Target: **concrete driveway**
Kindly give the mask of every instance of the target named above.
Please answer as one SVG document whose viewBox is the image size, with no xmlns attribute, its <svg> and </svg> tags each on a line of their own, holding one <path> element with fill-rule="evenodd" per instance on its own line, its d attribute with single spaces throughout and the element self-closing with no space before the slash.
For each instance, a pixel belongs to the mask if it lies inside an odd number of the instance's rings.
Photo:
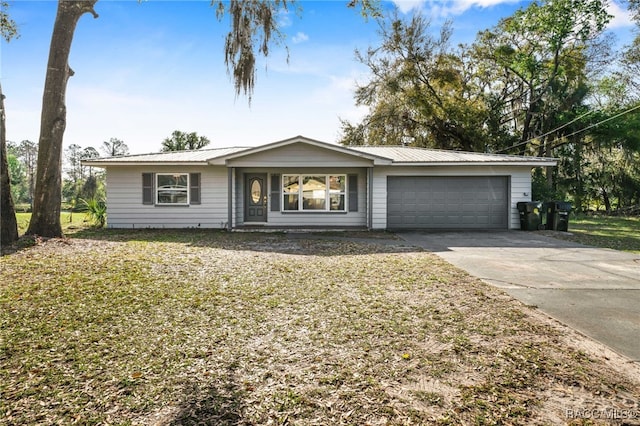
<svg viewBox="0 0 640 426">
<path fill-rule="evenodd" d="M 399 236 L 411 244 L 431 251 L 456 266 L 485 281 L 502 289 L 525 304 L 537 306 L 540 310 L 569 326 L 606 345 L 636 362 L 640 362 L 640 255 L 605 249 L 594 248 L 541 235 L 536 233 L 517 231 L 481 232 L 398 232 Z"/>
</svg>

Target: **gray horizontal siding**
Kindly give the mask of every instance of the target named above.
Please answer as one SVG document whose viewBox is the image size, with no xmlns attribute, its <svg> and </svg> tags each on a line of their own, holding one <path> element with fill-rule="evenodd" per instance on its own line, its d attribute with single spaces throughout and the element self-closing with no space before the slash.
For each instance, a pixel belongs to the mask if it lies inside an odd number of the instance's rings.
<svg viewBox="0 0 640 426">
<path fill-rule="evenodd" d="M 523 201 L 532 201 L 531 197 L 532 197 L 531 193 L 532 189 L 531 184 L 531 170 L 527 168 L 523 170 L 514 171 L 511 176 L 511 201 L 510 218 L 511 228 L 515 229 L 519 229 L 520 225 L 520 219 L 519 212 L 517 208 L 517 203 Z"/>
<path fill-rule="evenodd" d="M 107 171 L 107 226 L 111 228 L 185 228 L 190 227 L 213 228 L 225 228 L 227 220 L 227 200 L 226 167 L 196 166 L 163 166 L 155 167 L 147 166 L 145 167 L 109 167 Z M 142 204 L 142 173 L 201 173 L 201 204 L 186 206 L 158 206 Z"/>
<path fill-rule="evenodd" d="M 146 166 L 142 167 L 112 166 L 107 169 L 107 226 L 115 228 L 179 228 L 186 227 L 223 228 L 227 226 L 228 216 L 227 199 L 227 168 L 223 166 Z M 287 173 L 358 174 L 358 212 L 334 213 L 285 213 L 268 211 L 268 225 L 285 227 L 290 226 L 367 226 L 367 186 L 366 167 L 343 167 L 335 164 L 330 167 L 299 167 L 235 168 L 233 190 L 234 188 L 232 212 L 235 226 L 242 225 L 244 220 L 243 199 L 243 172 L 264 172 L 269 176 L 273 173 L 283 174 Z M 503 167 L 397 167 L 374 167 L 371 210 L 372 229 L 384 229 L 387 225 L 387 176 L 510 176 L 510 209 L 509 228 L 519 228 L 519 215 L 516 205 L 518 201 L 531 201 L 531 179 L 530 168 L 513 166 Z M 160 172 L 201 173 L 202 181 L 202 204 L 185 207 L 142 205 L 142 176 L 144 172 L 156 173 Z M 324 161 L 336 154 L 320 150 L 325 154 Z M 306 156 L 310 154 L 309 147 L 305 147 Z"/>
<path fill-rule="evenodd" d="M 262 167 L 266 168 L 285 167 L 366 167 L 371 165 L 373 161 L 353 155 L 349 155 L 302 143 L 296 143 L 283 147 L 272 149 L 228 161 L 228 165 L 235 167 Z"/>
</svg>

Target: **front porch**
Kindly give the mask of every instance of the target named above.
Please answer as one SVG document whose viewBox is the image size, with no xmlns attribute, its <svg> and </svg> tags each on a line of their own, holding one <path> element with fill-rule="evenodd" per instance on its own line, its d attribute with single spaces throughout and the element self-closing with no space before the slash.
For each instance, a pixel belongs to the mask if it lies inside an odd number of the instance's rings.
<svg viewBox="0 0 640 426">
<path fill-rule="evenodd" d="M 371 229 L 371 216 L 368 208 L 371 196 L 369 189 L 372 172 L 367 168 L 291 168 L 263 168 L 229 167 L 228 171 L 229 179 L 229 219 L 227 224 L 228 230 L 264 230 L 269 229 L 298 230 L 302 229 L 317 230 L 321 229 L 352 230 L 364 230 Z"/>
</svg>

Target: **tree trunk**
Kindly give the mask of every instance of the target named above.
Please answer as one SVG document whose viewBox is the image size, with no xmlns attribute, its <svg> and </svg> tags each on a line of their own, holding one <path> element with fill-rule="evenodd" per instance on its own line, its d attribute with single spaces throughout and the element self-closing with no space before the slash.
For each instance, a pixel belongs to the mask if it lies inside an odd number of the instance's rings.
<svg viewBox="0 0 640 426">
<path fill-rule="evenodd" d="M 18 239 L 18 232 L 17 223 L 11 189 L 6 142 L 6 129 L 5 116 L 4 97 L 0 84 L 0 248 L 5 244 L 10 244 L 14 242 Z"/>
<path fill-rule="evenodd" d="M 66 111 L 65 98 L 68 79 L 74 74 L 68 63 L 72 40 L 77 23 L 83 14 L 90 13 L 96 18 L 98 17 L 93 8 L 97 0 L 59 0 L 50 48 L 44 89 L 36 178 L 33 203 L 33 212 L 27 234 L 49 237 L 61 237 L 62 233 L 60 218 L 61 206 L 61 187 L 63 135 L 66 125 Z"/>
<path fill-rule="evenodd" d="M 537 136 L 531 128 L 532 122 L 537 109 L 537 100 L 534 100 L 535 93 L 531 83 L 527 84 L 528 88 L 529 102 L 526 110 L 525 117 L 522 130 L 519 151 L 519 155 L 526 155 L 527 150 L 530 140 Z"/>
<path fill-rule="evenodd" d="M 554 183 L 553 174 L 555 167 L 553 166 L 547 166 L 546 169 L 547 186 L 555 192 L 555 187 Z M 542 141 L 544 145 L 544 157 L 550 158 L 552 153 L 551 150 L 552 140 L 548 140 L 552 137 L 550 135 L 545 137 Z"/>
<path fill-rule="evenodd" d="M 611 213 L 611 203 L 609 195 L 606 189 L 607 188 L 602 187 L 602 194 L 603 200 L 605 207 L 606 213 L 609 214 Z"/>
</svg>

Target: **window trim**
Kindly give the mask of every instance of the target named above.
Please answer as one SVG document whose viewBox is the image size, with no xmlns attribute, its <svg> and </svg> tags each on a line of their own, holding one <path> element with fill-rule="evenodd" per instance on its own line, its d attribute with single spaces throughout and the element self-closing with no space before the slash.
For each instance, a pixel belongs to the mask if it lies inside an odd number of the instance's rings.
<svg viewBox="0 0 640 426">
<path fill-rule="evenodd" d="M 186 206 L 190 205 L 191 195 L 190 197 L 191 188 L 190 184 L 191 178 L 190 173 L 186 172 L 174 173 L 170 173 L 162 172 L 160 173 L 155 173 L 155 177 L 154 181 L 155 185 L 154 192 L 155 197 L 154 198 L 155 204 L 159 206 Z M 186 184 L 185 188 L 180 190 L 172 189 L 161 188 L 159 184 L 158 180 L 160 176 L 186 176 Z M 160 190 L 171 192 L 184 192 L 186 195 L 186 202 L 182 203 L 160 202 Z"/>
<path fill-rule="evenodd" d="M 198 205 L 202 204 L 202 172 L 182 172 L 178 173 L 156 172 L 142 172 L 142 205 L 161 207 L 188 207 L 194 205 Z M 182 203 L 158 203 L 157 175 L 184 175 L 188 174 L 187 182 L 188 186 L 187 195 L 188 204 Z"/>
<path fill-rule="evenodd" d="M 280 213 L 333 213 L 342 214 L 348 212 L 349 185 L 348 174 L 344 173 L 282 173 L 280 181 L 280 185 L 281 193 L 279 198 L 281 202 L 280 205 Z M 325 177 L 325 195 L 324 199 L 325 209 L 304 209 L 304 197 L 303 182 L 305 177 Z M 298 177 L 298 192 L 287 191 L 284 185 L 287 177 Z M 343 208 L 339 210 L 331 210 L 331 195 L 342 196 L 343 204 Z M 331 177 L 339 177 L 343 179 L 344 183 L 344 189 L 339 191 L 331 190 Z M 289 195 L 297 195 L 297 209 L 285 209 L 286 204 L 285 197 Z"/>
</svg>

